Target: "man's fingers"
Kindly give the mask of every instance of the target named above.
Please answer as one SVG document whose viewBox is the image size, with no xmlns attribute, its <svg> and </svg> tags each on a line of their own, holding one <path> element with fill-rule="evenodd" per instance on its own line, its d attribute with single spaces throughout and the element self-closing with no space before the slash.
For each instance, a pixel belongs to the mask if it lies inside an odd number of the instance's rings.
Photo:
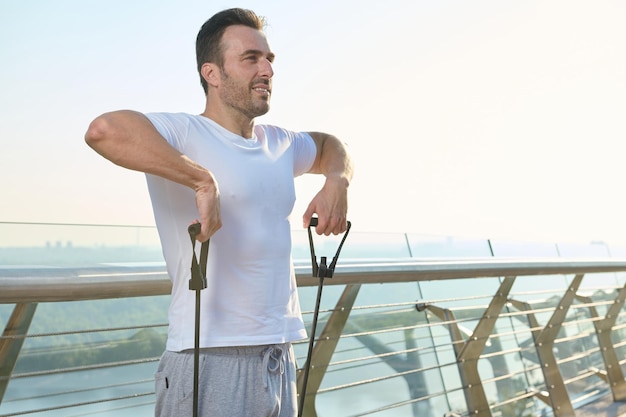
<svg viewBox="0 0 626 417">
<path fill-rule="evenodd" d="M 330 218 L 323 216 L 318 216 L 318 223 L 315 229 L 318 235 L 322 235 L 328 236 L 332 234 L 336 235 L 344 233 L 347 227 L 347 222 L 345 218 Z"/>
<path fill-rule="evenodd" d="M 311 204 L 307 207 L 307 209 L 303 215 L 303 228 L 307 228 L 310 226 L 311 220 L 311 219 L 315 213 L 315 209 L 313 208 Z"/>
<path fill-rule="evenodd" d="M 203 242 L 207 240 L 212 236 L 222 227 L 221 218 L 217 218 L 216 220 L 201 222 L 198 220 L 194 220 L 189 227 L 190 233 L 195 236 L 196 240 Z"/>
</svg>

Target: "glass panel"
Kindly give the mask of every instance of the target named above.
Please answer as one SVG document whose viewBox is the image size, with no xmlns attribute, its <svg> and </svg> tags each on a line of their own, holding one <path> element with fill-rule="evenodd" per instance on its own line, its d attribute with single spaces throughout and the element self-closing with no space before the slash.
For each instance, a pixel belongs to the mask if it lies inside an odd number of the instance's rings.
<svg viewBox="0 0 626 417">
<path fill-rule="evenodd" d="M 156 369 L 156 363 L 145 363 L 121 367 L 98 369 L 12 379 L 0 408 L 0 413 L 11 415 L 20 411 L 42 409 L 47 411 L 33 414 L 53 417 L 101 415 L 113 415 L 123 417 L 134 417 L 140 415 L 152 415 L 154 411 L 154 382 L 152 376 Z M 68 405 L 85 403 L 86 402 L 97 402 L 93 404 L 60 408 Z"/>
<path fill-rule="evenodd" d="M 116 415 L 125 416 L 135 415 L 145 402 L 155 400 L 143 398 L 148 394 L 152 395 L 154 384 L 152 376 L 156 370 L 158 360 L 165 348 L 168 296 L 53 303 L 43 303 L 39 305 L 18 359 L 0 411 L 8 413 L 26 409 L 53 407 L 84 402 L 86 397 L 91 401 L 111 399 L 101 404 L 72 408 L 72 413 L 116 410 Z M 64 416 L 69 412 L 65 410 L 50 411 L 45 415 Z M 126 362 L 130 364 L 99 369 L 103 364 L 119 364 Z M 136 396 L 136 398 L 112 400 L 118 398 Z"/>
<path fill-rule="evenodd" d="M 328 367 L 317 402 L 318 416 L 351 416 L 358 415 L 439 417 L 450 411 L 466 412 L 466 405 L 448 324 L 430 310 L 418 312 L 414 303 L 425 302 L 453 310 L 464 337 L 472 333 L 501 281 L 497 277 L 393 284 L 362 285 L 347 324 Z M 103 414 L 127 416 L 153 412 L 153 376 L 165 339 L 168 296 L 40 304 L 1 407 L 0 413 L 16 413 L 26 409 L 60 406 L 66 403 L 112 399 L 98 404 L 46 412 L 49 416 Z M 0 223 L 0 268 L 39 266 L 89 266 L 108 263 L 163 263 L 156 229 L 150 227 L 49 225 Z M 626 257 L 626 247 L 608 247 L 600 242 L 586 245 L 502 242 L 417 235 L 354 233 L 348 237 L 340 261 L 350 259 L 437 259 L 491 257 L 529 257 Z M 532 397 L 525 399 L 527 389 L 546 389 L 526 313 L 507 305 L 499 318 L 478 365 L 494 415 L 537 416 L 549 408 Z M 589 310 L 577 301 L 571 309 L 554 348 L 571 396 L 580 405 L 589 395 L 609 389 L 590 369 L 603 367 Z M 510 298 L 530 302 L 542 328 L 572 281 L 572 275 L 517 277 Z M 614 274 L 591 274 L 585 277 L 580 292 L 591 296 L 602 318 L 616 297 L 615 287 L 626 283 L 626 273 Z M 327 280 L 324 288 L 318 332 L 323 330 L 345 287 L 333 285 Z M 306 230 L 294 231 L 293 255 L 296 262 L 311 264 Z M 622 308 L 612 335 L 619 359 L 626 356 L 626 312 Z M 298 288 L 306 323 L 309 328 L 317 292 L 317 287 Z M 317 256 L 333 257 L 341 237 L 314 236 Z M 82 369 L 89 366 L 135 360 L 142 362 L 100 369 Z M 294 345 L 299 365 L 306 359 L 306 342 Z M 0 318 L 5 324 L 14 305 L 0 305 Z M 54 372 L 62 366 L 69 371 Z"/>
<path fill-rule="evenodd" d="M 456 238 L 409 234 L 407 238 L 410 244 L 411 256 L 415 258 L 433 259 L 452 258 L 464 258 L 487 257 L 493 256 L 492 255 L 488 240 Z"/>
<path fill-rule="evenodd" d="M 541 242 L 531 242 L 515 241 L 497 240 L 490 240 L 494 256 L 507 258 L 508 257 L 527 257 L 531 258 L 544 257 L 558 257 L 558 252 L 556 244 Z"/>
<path fill-rule="evenodd" d="M 592 242 L 587 244 L 579 243 L 560 243 L 557 245 L 560 256 L 566 258 L 606 258 L 610 256 L 610 252 L 608 246 L 603 242 Z"/>
<path fill-rule="evenodd" d="M 611 257 L 616 258 L 622 258 L 622 259 L 626 258 L 626 246 L 622 245 L 617 245 L 611 244 L 610 246 L 609 244 L 608 253 L 609 251 Z"/>
<path fill-rule="evenodd" d="M 415 282 L 379 285 L 362 285 L 354 307 L 322 383 L 322 392 L 318 395 L 317 410 L 319 416 L 356 415 L 382 409 L 375 415 L 413 416 L 416 410 L 426 416 L 440 416 L 440 412 L 432 409 L 431 403 L 439 401 L 426 397 L 442 392 L 443 382 L 436 368 L 437 364 L 429 331 L 424 314 L 417 311 L 413 305 L 420 296 Z M 347 406 L 344 398 L 352 398 L 345 415 L 340 411 Z M 330 299 L 336 300 L 339 294 L 335 293 Z M 332 308 L 329 300 L 326 306 Z M 389 406 L 388 411 L 381 411 Z"/>
<path fill-rule="evenodd" d="M 60 225 L 52 224 L 26 224 L 0 223 L 0 269 L 15 266 L 70 266 L 74 267 L 89 266 L 104 263 L 164 263 L 157 231 L 154 227 Z"/>
<path fill-rule="evenodd" d="M 405 235 L 398 233 L 363 233 L 354 231 L 349 233 L 341 252 L 338 264 L 343 260 L 352 259 L 382 260 L 386 259 L 407 258 L 410 254 Z M 343 235 L 333 236 L 319 236 L 312 230 L 313 243 L 318 262 L 321 256 L 326 256 L 329 264 L 335 254 Z M 308 234 L 306 230 L 294 230 L 291 235 L 293 244 L 292 255 L 296 262 L 303 261 L 306 265 L 310 264 L 311 255 Z"/>
</svg>

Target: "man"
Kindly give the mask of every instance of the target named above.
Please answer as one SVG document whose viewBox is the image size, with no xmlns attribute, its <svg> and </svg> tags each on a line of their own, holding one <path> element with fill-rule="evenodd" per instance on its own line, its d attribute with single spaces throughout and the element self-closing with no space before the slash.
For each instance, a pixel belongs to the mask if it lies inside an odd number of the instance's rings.
<svg viewBox="0 0 626 417">
<path fill-rule="evenodd" d="M 342 143 L 333 136 L 317 132 L 293 132 L 273 126 L 255 126 L 254 118 L 268 112 L 272 86 L 274 55 L 263 32 L 265 22 L 250 10 L 230 9 L 216 14 L 203 25 L 198 35 L 196 47 L 199 73 L 206 96 L 205 110 L 201 115 L 156 113 L 144 115 L 133 111 L 120 111 L 104 114 L 91 123 L 85 137 L 88 144 L 107 159 L 123 167 L 145 172 L 168 271 L 173 283 L 167 345 L 156 376 L 156 416 L 189 416 L 192 412 L 194 317 L 194 293 L 188 289 L 191 246 L 187 232 L 188 224 L 201 223 L 200 242 L 211 238 L 207 274 L 208 288 L 203 293 L 201 311 L 200 416 L 293 416 L 297 413 L 295 363 L 291 342 L 305 338 L 291 258 L 290 215 L 295 200 L 294 177 L 307 172 L 326 175 L 325 183 L 303 214 L 303 226 L 308 227 L 312 215 L 318 215 L 317 234 L 342 234 L 346 229 L 347 189 L 352 176 L 352 163 Z"/>
</svg>

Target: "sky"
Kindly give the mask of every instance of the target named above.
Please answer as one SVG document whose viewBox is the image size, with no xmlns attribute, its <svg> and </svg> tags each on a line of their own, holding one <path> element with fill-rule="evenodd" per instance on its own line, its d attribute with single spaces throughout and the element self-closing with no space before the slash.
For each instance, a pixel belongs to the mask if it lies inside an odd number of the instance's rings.
<svg viewBox="0 0 626 417">
<path fill-rule="evenodd" d="M 120 109 L 202 113 L 205 101 L 195 66 L 195 37 L 202 23 L 217 11 L 234 6 L 250 8 L 268 19 L 267 37 L 276 55 L 271 111 L 257 121 L 293 129 L 330 132 L 347 143 L 357 168 L 349 192 L 349 218 L 357 232 L 402 232 L 451 236 L 558 242 L 569 241 L 598 241 L 626 243 L 624 145 L 626 127 L 626 1 L 535 0 L 517 1 L 505 0 L 386 0 L 255 1 L 57 0 L 0 0 L 0 181 L 1 187 L 0 222 L 31 222 L 154 225 L 144 174 L 120 168 L 100 157 L 84 143 L 84 134 L 91 120 L 105 112 Z M 298 198 L 294 212 L 294 227 L 299 227 L 301 215 L 324 180 L 312 175 L 296 179 Z"/>
</svg>

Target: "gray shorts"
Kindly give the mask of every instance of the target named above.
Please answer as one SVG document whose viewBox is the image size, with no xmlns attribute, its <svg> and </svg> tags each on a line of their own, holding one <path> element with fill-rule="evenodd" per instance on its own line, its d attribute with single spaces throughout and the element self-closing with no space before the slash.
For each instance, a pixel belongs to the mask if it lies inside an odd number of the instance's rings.
<svg viewBox="0 0 626 417">
<path fill-rule="evenodd" d="M 199 371 L 199 416 L 222 417 L 293 417 L 297 415 L 296 367 L 293 349 L 290 343 L 285 344 L 243 347 L 209 348 L 200 350 Z M 193 349 L 180 352 L 165 351 L 162 357 L 155 378 L 156 398 L 155 417 L 184 417 L 193 415 L 193 386 L 194 358 Z"/>
</svg>

